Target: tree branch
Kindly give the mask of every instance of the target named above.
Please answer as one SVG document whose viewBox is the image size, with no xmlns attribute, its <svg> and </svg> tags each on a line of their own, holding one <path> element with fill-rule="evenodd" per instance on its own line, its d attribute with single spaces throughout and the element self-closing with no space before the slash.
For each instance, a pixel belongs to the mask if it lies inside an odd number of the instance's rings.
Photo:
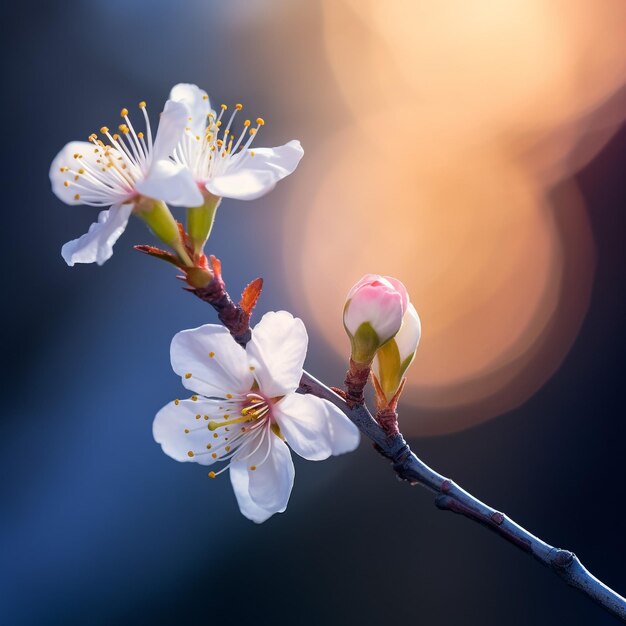
<svg viewBox="0 0 626 626">
<path fill-rule="evenodd" d="M 483 503 L 449 479 L 441 475 L 420 460 L 411 450 L 400 432 L 385 430 L 374 418 L 364 403 L 362 395 L 358 390 L 359 385 L 364 385 L 367 379 L 360 381 L 351 367 L 347 379 L 347 388 L 343 397 L 305 371 L 300 382 L 299 393 L 314 395 L 330 402 L 342 411 L 374 445 L 375 449 L 390 461 L 398 477 L 412 485 L 419 484 L 436 494 L 435 503 L 439 509 L 454 512 L 480 524 L 550 568 L 569 585 L 580 590 L 617 618 L 626 623 L 626 600 L 591 574 L 572 552 L 556 548 L 541 540 L 500 512 Z M 249 322 L 251 310 L 234 303 L 228 294 L 221 276 L 219 261 L 212 258 L 213 265 L 217 265 L 216 278 L 206 287 L 189 290 L 198 297 L 213 306 L 221 320 L 238 343 L 245 345 L 250 337 Z"/>
</svg>

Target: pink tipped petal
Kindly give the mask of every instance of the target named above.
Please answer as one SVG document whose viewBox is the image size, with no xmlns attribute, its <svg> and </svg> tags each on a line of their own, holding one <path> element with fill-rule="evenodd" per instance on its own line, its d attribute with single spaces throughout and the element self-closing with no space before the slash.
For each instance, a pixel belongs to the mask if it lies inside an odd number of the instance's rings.
<svg viewBox="0 0 626 626">
<path fill-rule="evenodd" d="M 308 336 L 303 322 L 286 311 L 266 313 L 252 331 L 252 338 L 247 345 L 246 350 L 251 362 L 255 368 L 254 375 L 259 384 L 262 393 L 267 397 L 271 398 L 285 395 L 294 391 L 298 388 L 308 344 Z"/>
<path fill-rule="evenodd" d="M 402 299 L 402 308 L 403 314 L 407 309 L 409 302 L 409 297 L 408 292 L 406 288 L 402 282 L 395 278 L 388 276 L 383 277 L 387 280 L 400 295 Z"/>
<path fill-rule="evenodd" d="M 366 322 L 370 323 L 383 344 L 399 330 L 402 320 L 403 313 L 402 306 L 402 297 L 395 289 L 375 284 L 367 284 L 359 289 L 352 297 L 344 314 L 344 323 L 349 332 L 354 335 L 361 324 Z"/>
<path fill-rule="evenodd" d="M 182 383 L 186 388 L 208 397 L 211 396 L 224 398 L 229 394 L 238 397 L 248 392 L 252 387 L 254 380 L 250 370 L 245 350 L 234 341 L 227 329 L 220 325 L 208 324 L 195 329 L 187 330 L 177 333 L 171 343 L 171 361 L 174 371 L 182 377 Z"/>
<path fill-rule="evenodd" d="M 163 201 L 176 206 L 194 207 L 203 204 L 203 197 L 195 182 L 192 173 L 185 167 L 168 160 L 161 160 L 153 163 L 145 179 L 136 183 L 136 190 L 143 195 L 152 198 Z"/>
<path fill-rule="evenodd" d="M 305 459 L 313 461 L 324 460 L 333 454 L 332 435 L 326 403 L 322 400 L 312 395 L 303 395 L 294 393 L 286 396 L 274 406 L 273 413 L 282 433 L 292 450 Z"/>
<path fill-rule="evenodd" d="M 96 222 L 91 225 L 88 232 L 77 239 L 68 242 L 62 246 L 62 256 L 68 265 L 72 266 L 76 263 L 96 263 L 100 266 L 113 255 L 113 246 L 124 231 L 126 227 L 133 208 L 133 204 L 113 205 L 110 210 L 101 211 Z"/>
</svg>

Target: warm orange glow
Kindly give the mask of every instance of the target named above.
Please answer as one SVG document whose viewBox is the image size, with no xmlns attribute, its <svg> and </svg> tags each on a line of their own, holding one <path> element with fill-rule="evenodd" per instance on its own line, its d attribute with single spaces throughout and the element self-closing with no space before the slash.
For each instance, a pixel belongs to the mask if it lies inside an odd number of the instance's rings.
<svg viewBox="0 0 626 626">
<path fill-rule="evenodd" d="M 586 311 L 593 277 L 594 253 L 586 212 L 571 175 L 606 143 L 622 116 L 607 100 L 626 82 L 626 53 L 621 30 L 626 20 L 626 3 L 610 0 L 600 2 L 521 0 L 506 3 L 328 0 L 324 4 L 325 41 L 329 59 L 352 117 L 350 125 L 307 154 L 309 178 L 294 188 L 293 202 L 301 208 L 284 227 L 289 234 L 306 220 L 305 240 L 285 237 L 290 283 L 300 285 L 317 335 L 324 335 L 343 357 L 348 349 L 339 320 L 346 290 L 362 273 L 373 272 L 397 276 L 406 283 L 423 323 L 423 339 L 402 401 L 418 410 L 403 412 L 403 429 L 409 434 L 436 434 L 461 429 L 513 408 L 534 393 L 558 367 L 574 340 Z"/>
</svg>

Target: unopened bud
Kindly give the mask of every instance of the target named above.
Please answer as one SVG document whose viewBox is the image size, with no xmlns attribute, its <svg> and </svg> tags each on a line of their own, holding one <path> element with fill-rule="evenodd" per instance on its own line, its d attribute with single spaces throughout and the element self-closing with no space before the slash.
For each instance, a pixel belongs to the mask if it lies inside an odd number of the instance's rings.
<svg viewBox="0 0 626 626">
<path fill-rule="evenodd" d="M 400 329 L 404 313 L 408 305 L 408 295 L 406 289 L 402 283 L 396 279 L 378 275 L 368 274 L 355 284 L 348 293 L 343 316 L 344 326 L 351 341 L 352 352 L 351 357 L 357 363 L 371 363 L 378 349 L 395 336 Z"/>
<path fill-rule="evenodd" d="M 379 349 L 372 364 L 372 370 L 387 401 L 390 402 L 400 387 L 404 374 L 413 360 L 421 337 L 421 325 L 419 317 L 413 305 L 409 304 L 403 317 L 401 327 L 397 334 L 392 339 Z"/>
</svg>

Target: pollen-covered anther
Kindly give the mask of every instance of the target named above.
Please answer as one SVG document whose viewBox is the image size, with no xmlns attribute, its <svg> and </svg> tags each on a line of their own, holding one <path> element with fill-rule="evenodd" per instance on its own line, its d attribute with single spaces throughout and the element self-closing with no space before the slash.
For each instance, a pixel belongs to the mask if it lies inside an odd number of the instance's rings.
<svg viewBox="0 0 626 626">
<path fill-rule="evenodd" d="M 208 353 L 208 355 L 210 358 L 214 358 L 215 356 L 215 352 L 212 352 L 212 351 Z"/>
<path fill-rule="evenodd" d="M 194 452 L 190 450 L 190 451 L 187 452 L 188 457 L 193 458 L 194 456 Z"/>
<path fill-rule="evenodd" d="M 252 471 L 255 471 L 257 469 L 256 465 L 252 465 L 248 468 Z"/>
<path fill-rule="evenodd" d="M 209 471 L 208 473 L 208 477 L 212 479 L 216 478 L 216 473 L 213 471 Z"/>
<path fill-rule="evenodd" d="M 127 108 L 122 108 L 120 112 L 120 116 L 123 118 L 127 117 L 129 112 Z"/>
<path fill-rule="evenodd" d="M 256 123 L 260 126 L 263 126 L 265 123 L 264 119 L 260 117 L 256 119 Z"/>
<path fill-rule="evenodd" d="M 138 103 L 138 107 L 141 109 L 144 109 L 146 106 L 146 102 L 144 101 L 142 101 Z"/>
<path fill-rule="evenodd" d="M 188 372 L 189 373 L 185 373 L 184 377 L 186 378 L 184 379 L 190 379 L 192 377 L 192 373 Z"/>
</svg>

